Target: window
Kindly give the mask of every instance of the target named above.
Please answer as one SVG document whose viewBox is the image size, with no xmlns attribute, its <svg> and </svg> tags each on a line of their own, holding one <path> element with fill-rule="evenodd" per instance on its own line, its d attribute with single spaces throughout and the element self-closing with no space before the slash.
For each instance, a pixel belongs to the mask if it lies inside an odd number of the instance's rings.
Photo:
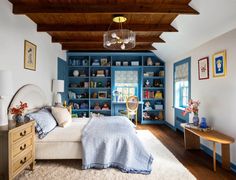
<svg viewBox="0 0 236 180">
<path fill-rule="evenodd" d="M 114 89 L 119 92 L 119 97 L 118 95 L 117 100 L 121 102 L 125 102 L 128 97 L 131 96 L 135 95 L 136 97 L 138 94 L 138 71 L 115 71 L 115 87 Z"/>
<path fill-rule="evenodd" d="M 189 94 L 189 70 L 188 63 L 181 63 L 183 64 L 176 65 L 175 68 L 175 107 L 179 107 L 184 108 L 188 105 L 188 101 L 190 97 Z"/>
</svg>

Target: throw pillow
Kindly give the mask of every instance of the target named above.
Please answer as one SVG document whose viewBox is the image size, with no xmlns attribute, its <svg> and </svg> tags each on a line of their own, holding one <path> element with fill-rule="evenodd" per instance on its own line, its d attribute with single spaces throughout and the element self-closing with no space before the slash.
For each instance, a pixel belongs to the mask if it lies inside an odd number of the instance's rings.
<svg viewBox="0 0 236 180">
<path fill-rule="evenodd" d="M 71 115 L 67 109 L 63 107 L 52 107 L 52 114 L 56 120 L 59 126 L 64 127 L 70 124 L 72 121 Z"/>
</svg>

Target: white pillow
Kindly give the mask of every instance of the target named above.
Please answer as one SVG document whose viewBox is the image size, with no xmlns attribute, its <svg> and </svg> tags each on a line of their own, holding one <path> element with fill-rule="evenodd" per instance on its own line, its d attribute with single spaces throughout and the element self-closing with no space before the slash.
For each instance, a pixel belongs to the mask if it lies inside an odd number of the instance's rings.
<svg viewBox="0 0 236 180">
<path fill-rule="evenodd" d="M 64 127 L 68 125 L 72 122 L 71 114 L 68 112 L 67 108 L 61 107 L 52 107 L 52 114 L 56 120 L 59 126 Z"/>
</svg>

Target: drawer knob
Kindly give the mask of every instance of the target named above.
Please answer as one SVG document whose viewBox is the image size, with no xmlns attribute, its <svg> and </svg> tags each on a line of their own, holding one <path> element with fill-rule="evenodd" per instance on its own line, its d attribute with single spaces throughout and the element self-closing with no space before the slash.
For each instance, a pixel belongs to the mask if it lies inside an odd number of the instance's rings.
<svg viewBox="0 0 236 180">
<path fill-rule="evenodd" d="M 20 146 L 20 150 L 22 151 L 26 149 L 26 144 L 22 145 L 24 146 Z"/>
<path fill-rule="evenodd" d="M 26 134 L 26 130 L 23 131 L 25 132 L 21 132 L 20 135 L 21 136 L 25 136 Z"/>
<path fill-rule="evenodd" d="M 22 164 L 24 164 L 26 162 L 27 158 L 25 156 L 24 159 L 19 162 Z"/>
</svg>

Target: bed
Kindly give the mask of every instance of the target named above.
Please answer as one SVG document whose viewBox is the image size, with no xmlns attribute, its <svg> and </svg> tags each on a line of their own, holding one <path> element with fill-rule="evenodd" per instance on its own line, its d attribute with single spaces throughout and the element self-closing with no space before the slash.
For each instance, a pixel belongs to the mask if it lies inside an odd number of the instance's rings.
<svg viewBox="0 0 236 180">
<path fill-rule="evenodd" d="M 35 155 L 36 159 L 82 159 L 81 135 L 83 127 L 86 125 L 89 119 L 87 118 L 73 118 L 72 123 L 68 126 L 64 128 L 58 126 L 44 138 L 40 140 L 36 135 L 35 144 L 36 150 Z M 30 84 L 24 86 L 20 89 L 17 92 L 14 96 L 10 104 L 9 108 L 14 107 L 20 103 L 20 101 L 27 102 L 28 106 L 27 112 L 31 112 L 36 111 L 42 107 L 50 105 L 47 100 L 46 96 L 42 89 L 35 85 Z M 9 119 L 12 119 L 11 115 L 9 113 Z"/>
<path fill-rule="evenodd" d="M 35 141 L 35 155 L 36 159 L 82 159 L 82 169 L 99 168 L 107 168 L 111 167 L 120 169 L 122 172 L 133 173 L 150 174 L 151 170 L 151 166 L 153 159 L 150 153 L 148 153 L 136 135 L 135 126 L 128 118 L 120 116 L 95 116 L 91 118 L 73 118 L 71 123 L 65 127 L 61 127 L 54 125 L 55 128 L 42 138 L 39 139 L 37 135 Z M 31 84 L 22 87 L 15 95 L 12 100 L 9 107 L 10 108 L 14 107 L 20 103 L 20 101 L 27 102 L 28 106 L 27 113 L 36 114 L 31 112 L 42 111 L 42 107 L 48 106 L 49 104 L 43 91 L 37 86 Z M 44 121 L 49 122 L 49 119 L 42 116 L 40 122 Z M 36 130 L 39 122 L 36 119 Z M 53 111 L 54 107 L 50 109 Z M 12 118 L 9 114 L 10 120 Z"/>
</svg>

